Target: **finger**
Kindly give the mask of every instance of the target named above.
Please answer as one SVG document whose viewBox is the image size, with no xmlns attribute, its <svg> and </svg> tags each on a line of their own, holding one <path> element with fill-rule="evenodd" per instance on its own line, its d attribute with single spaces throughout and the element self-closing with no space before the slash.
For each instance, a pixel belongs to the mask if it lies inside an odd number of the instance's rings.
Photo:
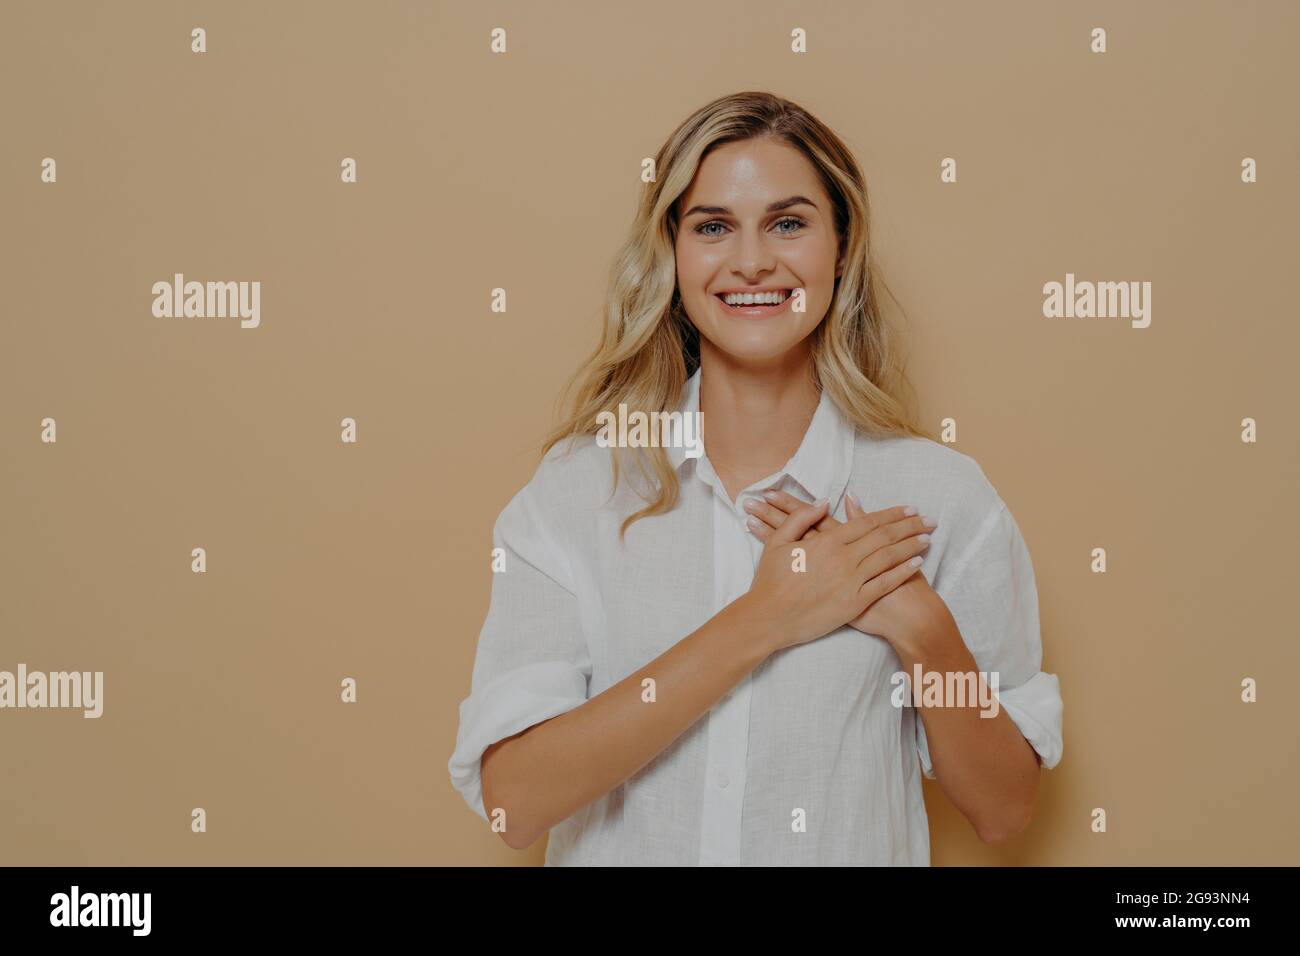
<svg viewBox="0 0 1300 956">
<path fill-rule="evenodd" d="M 883 511 L 860 515 L 848 521 L 833 531 L 840 543 L 847 544 L 859 540 L 884 524 L 900 520 L 906 516 L 907 506 L 899 506 Z"/>
<path fill-rule="evenodd" d="M 845 491 L 846 503 L 846 516 L 850 519 L 867 515 L 871 515 L 881 518 L 885 521 L 891 520 L 890 513 L 899 509 L 886 509 L 876 512 L 866 512 L 858 498 L 850 491 Z M 905 513 L 907 508 L 903 507 Z"/>
<path fill-rule="evenodd" d="M 885 525 L 848 546 L 849 551 L 857 558 L 859 567 L 864 579 L 873 577 L 912 558 L 928 549 L 931 537 L 920 516 L 915 516 Z"/>
<path fill-rule="evenodd" d="M 901 564 L 868 580 L 863 584 L 859 591 L 861 597 L 868 600 L 868 608 L 882 597 L 899 587 L 919 571 L 923 559 L 919 555 Z"/>
<path fill-rule="evenodd" d="M 760 524 L 761 528 L 756 530 L 747 518 L 747 524 L 751 531 L 764 530 L 768 533 L 759 535 L 760 539 L 766 541 L 772 531 L 781 526 L 788 517 L 787 513 L 761 499 L 752 498 L 746 498 L 743 506 L 747 513 Z M 814 528 L 804 534 L 805 539 L 815 537 L 818 533 L 818 529 Z M 834 520 L 830 518 L 822 519 L 821 525 Z"/>
<path fill-rule="evenodd" d="M 749 497 L 744 500 L 743 508 L 746 512 L 762 521 L 772 529 L 778 528 L 788 519 L 788 514 L 784 511 L 760 498 Z"/>
<path fill-rule="evenodd" d="M 798 540 L 814 525 L 826 515 L 828 507 L 828 501 L 824 499 L 819 502 L 808 505 L 803 505 L 790 514 L 782 526 L 773 533 L 770 542 L 777 544 L 790 544 Z"/>
<path fill-rule="evenodd" d="M 766 524 L 760 519 L 752 515 L 747 518 L 746 523 L 747 527 L 760 541 L 767 542 L 775 530 Z"/>
<path fill-rule="evenodd" d="M 789 514 L 807 502 L 785 492 L 774 489 L 770 489 L 763 492 L 763 497 L 774 506 Z"/>
<path fill-rule="evenodd" d="M 782 491 L 772 489 L 762 493 L 765 500 L 787 515 L 807 503 L 794 496 Z M 819 531 L 827 531 L 841 523 L 828 512 L 827 517 L 821 520 L 816 527 Z"/>
</svg>

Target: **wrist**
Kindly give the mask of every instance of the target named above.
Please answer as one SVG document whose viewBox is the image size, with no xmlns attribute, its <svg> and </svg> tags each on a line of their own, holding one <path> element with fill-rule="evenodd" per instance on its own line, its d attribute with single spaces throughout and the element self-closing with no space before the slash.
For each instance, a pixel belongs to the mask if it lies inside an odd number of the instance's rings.
<svg viewBox="0 0 1300 956">
<path fill-rule="evenodd" d="M 936 626 L 912 632 L 891 642 L 894 650 L 906 670 L 910 671 L 915 664 L 920 663 L 927 669 L 940 669 L 965 670 L 974 659 L 955 626 L 951 627 Z"/>
<path fill-rule="evenodd" d="M 909 596 L 915 603 L 897 624 L 895 631 L 885 637 L 900 658 L 909 661 L 936 659 L 950 659 L 967 656 L 969 652 L 948 606 L 933 590 L 927 586 L 916 588 Z"/>
<path fill-rule="evenodd" d="M 755 667 L 783 646 L 783 633 L 777 622 L 777 617 L 751 592 L 746 592 L 724 609 L 733 617 L 742 640 L 743 652 L 750 656 Z"/>
</svg>

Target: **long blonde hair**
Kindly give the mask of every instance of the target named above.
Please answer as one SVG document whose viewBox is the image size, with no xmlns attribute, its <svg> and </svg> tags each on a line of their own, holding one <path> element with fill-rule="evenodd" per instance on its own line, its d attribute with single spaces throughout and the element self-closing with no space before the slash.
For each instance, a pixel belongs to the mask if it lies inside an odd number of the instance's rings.
<svg viewBox="0 0 1300 956">
<path fill-rule="evenodd" d="M 810 335 L 813 373 L 818 388 L 826 389 L 846 419 L 874 436 L 906 435 L 933 438 L 915 423 L 914 402 L 897 333 L 879 309 L 875 289 L 884 284 L 869 256 L 869 206 L 865 180 L 851 152 L 835 133 L 802 107 L 770 93 L 751 91 L 724 96 L 695 111 L 668 138 L 654 158 L 655 178 L 643 192 L 634 222 L 611 267 L 600 343 L 567 385 L 561 423 L 547 436 L 541 454 L 567 438 L 598 433 L 598 413 L 616 413 L 620 404 L 645 412 L 676 410 L 686 381 L 700 365 L 699 334 L 684 312 L 676 281 L 675 245 L 679 223 L 678 200 L 686 193 L 707 153 L 723 144 L 769 135 L 800 150 L 814 166 L 832 203 L 844 261 L 827 315 Z M 620 534 L 638 519 L 672 511 L 679 494 L 679 478 L 662 446 L 611 450 L 613 490 L 618 490 L 621 454 L 631 452 L 639 474 L 652 480 L 647 506 L 625 518 Z"/>
</svg>

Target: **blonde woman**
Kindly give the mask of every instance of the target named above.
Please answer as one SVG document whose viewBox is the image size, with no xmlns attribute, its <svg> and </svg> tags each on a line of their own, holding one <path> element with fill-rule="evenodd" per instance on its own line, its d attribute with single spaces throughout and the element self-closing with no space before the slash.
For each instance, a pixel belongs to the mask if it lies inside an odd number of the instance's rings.
<svg viewBox="0 0 1300 956">
<path fill-rule="evenodd" d="M 986 843 L 1006 840 L 1029 822 L 1041 771 L 1060 760 L 1062 706 L 1056 676 L 1043 673 L 1035 581 L 1028 551 L 1012 516 L 975 461 L 933 440 L 912 423 L 898 343 L 876 304 L 877 277 L 870 263 L 868 193 L 857 163 L 837 135 L 804 109 L 771 94 L 752 92 L 723 97 L 695 112 L 668 139 L 612 272 L 602 342 L 573 381 L 568 419 L 550 436 L 534 476 L 501 512 L 493 531 L 498 567 L 449 772 L 468 803 L 512 848 L 525 848 L 548 832 L 547 865 L 929 865 L 929 833 L 920 777 L 933 777 Z M 703 447 L 609 447 L 600 429 L 621 411 L 701 413 Z M 948 697 L 921 694 L 943 676 Z"/>
</svg>

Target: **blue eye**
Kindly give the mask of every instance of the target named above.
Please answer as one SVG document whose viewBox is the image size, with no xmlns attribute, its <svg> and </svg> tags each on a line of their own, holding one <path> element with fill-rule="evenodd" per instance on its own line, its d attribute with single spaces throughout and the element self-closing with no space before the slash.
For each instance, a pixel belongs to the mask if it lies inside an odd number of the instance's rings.
<svg viewBox="0 0 1300 956">
<path fill-rule="evenodd" d="M 793 224 L 796 228 L 788 230 L 779 230 L 780 234 L 789 235 L 806 225 L 805 221 L 795 216 L 787 216 L 778 221 L 775 225 L 779 227 L 786 224 Z M 724 226 L 719 220 L 711 220 L 696 226 L 694 232 L 710 237 L 718 237 L 720 233 L 704 231 L 710 226 Z"/>
</svg>

